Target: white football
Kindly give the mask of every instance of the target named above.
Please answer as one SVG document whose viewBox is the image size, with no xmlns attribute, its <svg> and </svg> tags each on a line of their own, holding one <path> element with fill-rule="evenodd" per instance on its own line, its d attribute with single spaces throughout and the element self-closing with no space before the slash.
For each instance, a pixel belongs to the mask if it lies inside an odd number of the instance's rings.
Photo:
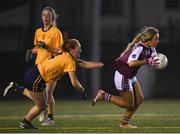
<svg viewBox="0 0 180 134">
<path fill-rule="evenodd" d="M 157 53 L 155 57 L 154 58 L 159 60 L 157 62 L 159 63 L 157 67 L 155 68 L 158 69 L 162 69 L 166 68 L 168 64 L 168 60 L 166 56 L 165 55 L 161 53 Z"/>
</svg>

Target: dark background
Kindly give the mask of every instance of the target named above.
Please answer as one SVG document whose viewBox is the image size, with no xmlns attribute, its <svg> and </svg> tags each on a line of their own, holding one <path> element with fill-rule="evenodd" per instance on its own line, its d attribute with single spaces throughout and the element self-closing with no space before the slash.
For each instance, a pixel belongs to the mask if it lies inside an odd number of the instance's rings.
<svg viewBox="0 0 180 134">
<path fill-rule="evenodd" d="M 142 74 L 139 75 L 140 83 L 145 83 L 144 87 L 148 87 L 142 89 L 146 98 L 180 98 L 179 61 L 180 45 L 180 0 L 98 0 L 21 0 L 0 0 L 0 59 L 1 63 L 0 68 L 0 85 L 1 91 L 11 81 L 22 83 L 23 74 L 28 67 L 33 65 L 34 60 L 27 64 L 24 60 L 26 50 L 33 47 L 33 43 L 34 33 L 37 28 L 42 26 L 41 19 L 41 9 L 46 6 L 53 7 L 59 16 L 57 20 L 57 25 L 65 37 L 76 38 L 81 42 L 83 52 L 82 53 L 82 58 L 86 60 L 91 60 L 100 61 L 106 59 L 116 58 L 123 50 L 126 46 L 128 42 L 132 40 L 133 36 L 144 26 L 152 26 L 158 28 L 160 31 L 160 44 L 157 48 L 158 52 L 164 53 L 168 57 L 169 63 L 167 68 L 163 70 L 153 70 L 145 69 Z M 98 88 L 103 88 L 112 93 L 115 91 L 113 80 L 114 72 L 111 68 L 104 68 L 100 70 L 86 70 L 78 67 L 78 73 L 79 80 L 88 92 L 88 97 L 92 98 Z M 79 99 L 80 95 L 74 91 L 69 81 L 68 76 L 64 76 L 58 83 L 55 92 L 55 98 L 74 98 Z M 146 73 L 154 76 L 145 78 L 141 76 Z M 10 97 L 16 98 L 15 94 Z"/>
</svg>

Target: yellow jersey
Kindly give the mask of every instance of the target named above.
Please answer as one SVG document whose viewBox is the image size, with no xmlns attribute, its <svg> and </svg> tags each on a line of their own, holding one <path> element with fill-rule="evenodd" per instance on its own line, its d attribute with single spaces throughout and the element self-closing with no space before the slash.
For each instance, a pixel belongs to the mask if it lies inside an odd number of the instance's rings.
<svg viewBox="0 0 180 134">
<path fill-rule="evenodd" d="M 70 54 L 66 52 L 62 52 L 62 53 L 52 58 L 53 57 L 50 57 L 46 59 L 41 63 L 37 65 L 39 71 L 41 75 L 45 82 L 51 83 L 52 82 L 63 76 L 65 73 L 70 72 L 76 71 L 76 63 L 74 59 L 71 55 L 72 54 Z"/>
<path fill-rule="evenodd" d="M 48 31 L 43 31 L 43 29 L 42 28 L 38 28 L 35 33 L 34 41 L 34 45 L 38 45 L 37 44 L 38 41 L 42 41 L 45 42 L 45 43 L 48 47 L 56 49 L 57 48 L 61 48 L 63 41 L 63 39 L 61 31 L 56 27 L 55 26 L 51 26 Z M 40 63 L 45 59 L 52 55 L 52 53 L 47 50 L 42 48 L 38 48 L 37 55 L 35 63 L 36 65 Z"/>
</svg>

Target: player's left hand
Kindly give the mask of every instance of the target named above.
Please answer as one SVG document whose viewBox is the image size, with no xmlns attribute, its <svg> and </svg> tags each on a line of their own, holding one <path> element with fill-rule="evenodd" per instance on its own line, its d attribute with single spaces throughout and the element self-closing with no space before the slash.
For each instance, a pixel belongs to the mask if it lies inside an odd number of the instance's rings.
<svg viewBox="0 0 180 134">
<path fill-rule="evenodd" d="M 45 49 L 49 49 L 49 47 L 45 44 L 46 43 L 42 41 L 38 41 L 37 44 L 38 46 Z"/>
<path fill-rule="evenodd" d="M 154 67 L 158 66 L 159 62 L 157 61 L 160 59 L 156 59 L 155 56 L 153 56 L 148 59 L 147 60 L 147 64 L 148 64 Z"/>
<path fill-rule="evenodd" d="M 87 95 L 86 91 L 83 91 L 81 94 L 83 99 L 86 100 L 87 100 Z"/>
<path fill-rule="evenodd" d="M 33 59 L 33 54 L 31 49 L 27 49 L 25 57 L 25 60 L 28 64 L 29 61 Z"/>
</svg>

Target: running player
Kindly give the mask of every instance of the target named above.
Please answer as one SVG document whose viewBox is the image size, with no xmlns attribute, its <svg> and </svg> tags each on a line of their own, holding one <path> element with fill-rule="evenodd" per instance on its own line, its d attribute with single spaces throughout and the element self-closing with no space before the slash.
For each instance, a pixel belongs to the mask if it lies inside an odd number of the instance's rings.
<svg viewBox="0 0 180 134">
<path fill-rule="evenodd" d="M 158 65 L 158 60 L 153 58 L 156 53 L 156 51 L 155 47 L 158 45 L 159 41 L 159 30 L 153 27 L 144 27 L 140 32 L 127 47 L 124 52 L 120 55 L 120 57 L 116 59 L 113 65 L 115 69 L 114 82 L 117 90 L 119 90 L 119 96 L 115 96 L 104 91 L 104 90 L 100 89 L 97 93 L 93 101 L 93 106 L 97 102 L 103 100 L 110 102 L 114 104 L 123 108 L 127 109 L 123 118 L 119 125 L 120 128 L 137 128 L 137 126 L 132 126 L 129 122 L 135 112 L 144 99 L 141 89 L 140 85 L 135 76 L 139 68 L 144 65 L 148 64 L 154 67 Z"/>
</svg>

